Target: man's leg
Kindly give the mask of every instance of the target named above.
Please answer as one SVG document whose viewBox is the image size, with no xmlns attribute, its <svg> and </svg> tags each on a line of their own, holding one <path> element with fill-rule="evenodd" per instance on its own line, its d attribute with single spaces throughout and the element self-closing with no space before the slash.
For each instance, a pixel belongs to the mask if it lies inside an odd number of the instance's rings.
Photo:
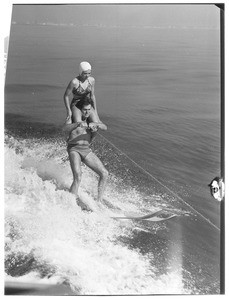
<svg viewBox="0 0 229 300">
<path fill-rule="evenodd" d="M 81 159 L 80 155 L 76 152 L 75 151 L 71 151 L 70 153 L 69 151 L 69 158 L 72 171 L 73 175 L 73 180 L 72 184 L 70 188 L 70 192 L 78 196 L 78 192 L 79 186 L 81 179 L 82 175 L 81 166 Z"/>
<path fill-rule="evenodd" d="M 105 189 L 108 177 L 108 172 L 99 158 L 92 152 L 88 154 L 84 160 L 84 163 L 95 172 L 99 175 L 98 193 L 98 201 L 101 201 L 103 198 L 103 196 Z"/>
</svg>

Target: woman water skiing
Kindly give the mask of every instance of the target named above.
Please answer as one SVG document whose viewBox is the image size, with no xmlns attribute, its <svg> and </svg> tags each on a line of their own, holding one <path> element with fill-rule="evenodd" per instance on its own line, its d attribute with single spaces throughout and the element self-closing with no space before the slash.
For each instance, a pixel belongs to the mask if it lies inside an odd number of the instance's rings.
<svg viewBox="0 0 229 300">
<path fill-rule="evenodd" d="M 99 122 L 100 121 L 98 116 L 96 102 L 95 94 L 94 92 L 95 80 L 91 75 L 91 65 L 87 62 L 81 62 L 79 66 L 79 75 L 73 79 L 72 79 L 68 85 L 64 94 L 64 102 L 66 107 L 67 113 L 67 115 L 66 122 L 70 124 L 71 123 L 76 121 L 80 112 L 79 108 L 77 108 L 77 104 L 80 100 L 86 96 L 90 96 L 93 102 L 92 103 L 92 111 L 91 116 Z M 73 97 L 71 103 L 70 102 L 70 98 L 71 94 Z"/>
</svg>

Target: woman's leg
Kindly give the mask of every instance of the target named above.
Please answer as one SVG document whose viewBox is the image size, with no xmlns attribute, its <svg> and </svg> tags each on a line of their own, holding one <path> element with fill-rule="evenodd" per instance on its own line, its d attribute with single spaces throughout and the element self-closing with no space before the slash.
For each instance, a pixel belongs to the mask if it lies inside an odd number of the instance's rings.
<svg viewBox="0 0 229 300">
<path fill-rule="evenodd" d="M 91 113 L 89 117 L 89 121 L 92 122 L 99 123 L 100 122 L 99 118 L 94 109 L 93 107 L 91 110 Z"/>
<path fill-rule="evenodd" d="M 79 109 L 74 105 L 71 106 L 72 114 L 72 123 L 81 122 L 82 120 L 82 114 L 80 110 L 81 109 Z"/>
</svg>

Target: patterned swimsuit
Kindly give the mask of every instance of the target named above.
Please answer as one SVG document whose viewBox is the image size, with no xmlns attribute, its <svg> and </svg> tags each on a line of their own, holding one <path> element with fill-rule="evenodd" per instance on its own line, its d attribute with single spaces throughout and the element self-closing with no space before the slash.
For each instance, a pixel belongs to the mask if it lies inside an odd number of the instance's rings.
<svg viewBox="0 0 229 300">
<path fill-rule="evenodd" d="M 71 106 L 76 105 L 78 102 L 80 100 L 85 96 L 89 94 L 90 92 L 91 94 L 92 89 L 92 85 L 88 78 L 87 77 L 88 85 L 85 89 L 84 89 L 81 84 L 81 81 L 77 78 L 79 82 L 79 86 L 77 88 L 73 88 L 72 92 L 73 94 L 73 98 L 71 104 Z"/>
</svg>

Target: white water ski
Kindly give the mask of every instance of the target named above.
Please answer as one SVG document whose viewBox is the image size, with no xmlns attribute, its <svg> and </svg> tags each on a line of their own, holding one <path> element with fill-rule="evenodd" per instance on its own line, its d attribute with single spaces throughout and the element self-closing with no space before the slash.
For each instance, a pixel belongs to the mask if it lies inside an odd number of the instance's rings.
<svg viewBox="0 0 229 300">
<path fill-rule="evenodd" d="M 179 216 L 176 214 L 172 214 L 167 212 L 162 209 L 155 212 L 150 212 L 146 214 L 142 215 L 134 212 L 122 212 L 121 210 L 117 211 L 112 214 L 108 213 L 109 217 L 113 219 L 120 220 L 145 220 L 153 222 L 158 222 L 168 220 L 170 219 Z M 81 194 L 81 197 L 77 199 L 77 203 L 81 208 L 83 211 L 90 212 L 97 212 L 101 213 L 103 210 L 103 208 L 99 208 L 97 203 L 93 201 L 93 199 L 87 195 L 86 197 L 85 194 Z M 108 203 L 110 204 L 108 200 L 106 200 L 106 204 L 108 207 Z M 118 215 L 113 215 L 116 214 Z"/>
<path fill-rule="evenodd" d="M 146 220 L 156 222 L 163 221 L 179 216 L 176 214 L 169 215 L 165 216 L 161 216 L 161 217 L 159 216 L 164 214 L 167 213 L 162 210 L 158 210 L 160 211 L 150 213 L 145 215 L 136 216 L 136 215 L 127 214 L 127 213 L 122 216 L 112 216 L 110 217 L 114 219 L 135 220 Z"/>
</svg>

